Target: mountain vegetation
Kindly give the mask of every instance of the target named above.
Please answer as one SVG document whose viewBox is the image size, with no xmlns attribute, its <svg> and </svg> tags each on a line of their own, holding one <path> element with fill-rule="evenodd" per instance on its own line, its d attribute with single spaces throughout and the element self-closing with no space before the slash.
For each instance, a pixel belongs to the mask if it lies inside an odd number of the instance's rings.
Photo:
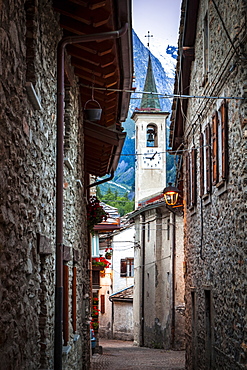
<svg viewBox="0 0 247 370">
<path fill-rule="evenodd" d="M 134 201 L 129 200 L 127 191 L 123 196 L 120 196 L 118 192 L 116 190 L 112 191 L 109 185 L 107 190 L 104 195 L 102 193 L 99 186 L 98 185 L 96 193 L 99 200 L 105 203 L 118 209 L 120 216 L 122 216 L 134 210 Z"/>
</svg>

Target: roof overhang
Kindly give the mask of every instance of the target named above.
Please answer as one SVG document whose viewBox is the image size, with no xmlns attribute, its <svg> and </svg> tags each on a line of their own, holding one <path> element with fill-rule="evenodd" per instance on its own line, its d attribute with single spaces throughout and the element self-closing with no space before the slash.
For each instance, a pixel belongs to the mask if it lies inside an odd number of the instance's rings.
<svg viewBox="0 0 247 370">
<path fill-rule="evenodd" d="M 104 176 L 105 174 L 114 172 L 116 170 L 121 152 L 124 142 L 126 135 L 127 134 L 116 130 L 111 130 L 94 123 L 88 121 L 84 121 L 84 132 L 85 140 L 84 138 L 85 145 L 85 168 L 87 172 L 93 175 L 98 176 Z"/>
<path fill-rule="evenodd" d="M 130 93 L 122 90 L 130 90 L 132 86 L 133 66 L 133 56 L 131 10 L 131 0 L 63 0 L 53 0 L 54 9 L 60 14 L 60 25 L 63 30 L 63 36 L 90 35 L 120 30 L 127 23 L 129 29 L 119 38 L 115 38 L 68 45 L 65 50 L 67 54 L 65 63 L 66 83 L 70 85 L 72 81 L 68 65 L 72 65 L 73 69 L 72 73 L 76 78 L 80 87 L 80 98 L 82 109 L 85 105 L 92 97 L 92 88 L 94 84 L 94 99 L 101 105 L 102 115 L 98 125 L 106 129 L 113 127 L 122 135 L 121 123 L 126 119 L 128 112 Z M 100 176 L 110 173 L 112 169 L 116 168 L 124 141 L 123 136 L 118 138 L 118 143 L 112 143 L 112 134 L 108 134 L 109 142 L 105 140 L 107 136 L 105 131 L 102 140 L 98 137 L 94 137 L 85 127 L 85 148 L 86 170 L 93 175 Z M 98 154 L 103 152 L 103 160 Z M 117 153 L 118 157 L 112 157 Z M 86 152 L 90 148 L 89 153 Z"/>
<path fill-rule="evenodd" d="M 183 0 L 181 10 L 179 45 L 179 54 L 176 69 L 174 92 L 174 94 L 189 95 L 189 91 L 191 70 L 191 65 L 194 59 L 194 47 L 196 35 L 197 21 L 198 16 L 199 0 Z M 183 141 L 184 129 L 184 117 L 186 117 L 188 103 L 188 99 L 174 98 L 172 108 L 172 114 L 170 130 L 170 145 L 173 150 L 177 150 Z"/>
</svg>

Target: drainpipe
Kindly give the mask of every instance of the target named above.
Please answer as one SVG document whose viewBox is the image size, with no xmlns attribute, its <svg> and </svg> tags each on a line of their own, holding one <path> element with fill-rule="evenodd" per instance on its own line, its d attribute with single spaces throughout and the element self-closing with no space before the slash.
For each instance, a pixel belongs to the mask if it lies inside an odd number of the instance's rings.
<svg viewBox="0 0 247 370">
<path fill-rule="evenodd" d="M 65 37 L 59 43 L 57 51 L 57 148 L 56 171 L 56 274 L 55 297 L 55 327 L 54 350 L 54 370 L 62 370 L 62 325 L 63 303 L 63 173 L 64 151 L 63 145 L 64 123 L 64 59 L 65 49 L 68 44 L 72 44 L 92 41 L 121 38 L 125 34 L 128 28 L 127 22 L 120 30 L 88 35 Z"/>
<path fill-rule="evenodd" d="M 142 219 L 142 278 L 141 276 L 142 280 L 141 303 L 141 345 L 143 348 L 144 344 L 144 334 L 145 316 L 145 312 L 144 308 L 145 302 L 145 278 L 145 215 L 143 214 L 141 215 Z"/>
</svg>

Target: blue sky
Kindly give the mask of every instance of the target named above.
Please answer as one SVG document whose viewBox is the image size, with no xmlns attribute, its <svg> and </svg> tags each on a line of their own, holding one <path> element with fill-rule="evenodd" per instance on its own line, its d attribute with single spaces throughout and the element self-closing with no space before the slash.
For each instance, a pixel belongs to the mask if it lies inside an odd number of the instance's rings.
<svg viewBox="0 0 247 370">
<path fill-rule="evenodd" d="M 178 35 L 178 31 L 180 16 L 181 0 L 132 0 L 133 28 L 143 43 L 147 46 L 147 38 L 148 37 L 144 38 L 148 31 L 157 39 L 163 39 L 165 43 L 172 45 L 177 46 Z M 152 41 L 150 38 L 150 45 Z"/>
</svg>

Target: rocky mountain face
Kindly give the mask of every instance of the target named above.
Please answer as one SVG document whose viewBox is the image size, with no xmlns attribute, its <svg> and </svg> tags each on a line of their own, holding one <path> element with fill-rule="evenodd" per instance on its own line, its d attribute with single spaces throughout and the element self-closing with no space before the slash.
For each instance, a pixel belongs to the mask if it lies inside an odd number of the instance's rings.
<svg viewBox="0 0 247 370">
<path fill-rule="evenodd" d="M 118 167 L 115 173 L 114 179 L 104 184 L 100 185 L 100 191 L 104 194 L 110 186 L 112 191 L 117 191 L 120 195 L 128 192 L 131 200 L 134 196 L 135 164 L 135 126 L 134 121 L 130 118 L 135 108 L 139 108 L 141 103 L 142 94 L 139 92 L 143 91 L 146 76 L 149 52 L 151 54 L 152 64 L 157 90 L 159 93 L 170 94 L 173 92 L 175 67 L 177 55 L 177 47 L 168 45 L 164 47 L 164 45 L 157 44 L 152 47 L 152 53 L 148 50 L 140 40 L 133 30 L 134 71 L 135 73 L 135 79 L 133 83 L 136 92 L 132 94 L 130 102 L 128 117 L 123 125 L 127 135 L 120 159 Z M 174 165 L 174 157 L 168 154 L 167 163 L 168 163 L 167 174 L 168 181 L 172 181 L 173 173 L 175 172 Z M 165 98 L 160 98 L 162 110 L 169 112 L 171 111 L 171 99 Z M 169 134 L 169 119 L 168 117 L 167 138 Z M 156 56 L 158 55 L 159 59 Z"/>
</svg>

